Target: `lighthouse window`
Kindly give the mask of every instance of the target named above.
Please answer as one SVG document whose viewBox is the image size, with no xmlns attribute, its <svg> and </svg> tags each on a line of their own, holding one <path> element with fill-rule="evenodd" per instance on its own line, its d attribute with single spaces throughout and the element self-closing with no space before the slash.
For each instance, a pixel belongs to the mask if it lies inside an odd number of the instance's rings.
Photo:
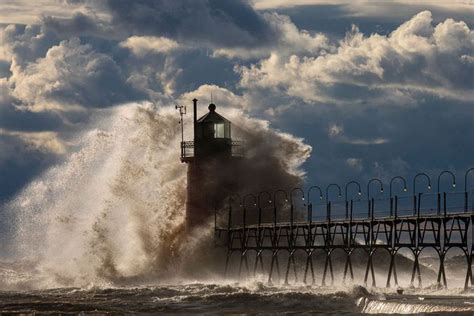
<svg viewBox="0 0 474 316">
<path fill-rule="evenodd" d="M 214 126 L 215 138 L 224 138 L 225 136 L 225 134 L 224 123 L 215 123 Z"/>
</svg>

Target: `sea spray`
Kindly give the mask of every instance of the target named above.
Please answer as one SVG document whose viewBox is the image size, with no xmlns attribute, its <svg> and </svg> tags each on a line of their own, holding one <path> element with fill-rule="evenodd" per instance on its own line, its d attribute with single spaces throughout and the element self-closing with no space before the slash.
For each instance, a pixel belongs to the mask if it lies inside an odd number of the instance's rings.
<svg viewBox="0 0 474 316">
<path fill-rule="evenodd" d="M 4 216 L 11 227 L 12 235 L 4 237 L 11 251 L 10 262 L 22 263 L 25 273 L 30 275 L 31 282 L 22 281 L 20 286 L 39 288 L 66 286 L 86 287 L 91 285 L 134 284 L 171 281 L 189 276 L 196 278 L 210 276 L 217 266 L 212 242 L 211 223 L 188 233 L 183 228 L 186 195 L 186 166 L 179 161 L 179 127 L 174 109 L 167 107 L 157 108 L 149 104 L 129 104 L 103 111 L 89 129 L 70 141 L 74 150 L 62 163 L 46 171 L 32 182 L 5 207 Z M 236 135 L 247 142 L 249 171 L 243 176 L 247 191 L 255 191 L 262 187 L 300 184 L 302 174 L 301 165 L 309 155 L 311 148 L 292 136 L 272 130 L 267 122 L 250 118 L 239 111 L 231 111 L 229 117 L 237 126 Z M 7 285 L 15 287 L 15 280 Z M 196 257 L 201 264 L 195 265 Z"/>
<path fill-rule="evenodd" d="M 15 235 L 12 241 L 17 260 L 27 260 L 37 262 L 36 269 L 46 287 L 66 285 L 84 286 L 90 283 L 113 282 L 146 274 L 151 278 L 158 276 L 165 265 L 163 261 L 168 258 L 176 235 L 181 227 L 184 201 L 185 171 L 174 157 L 178 147 L 178 127 L 174 123 L 173 112 L 164 110 L 159 114 L 149 106 L 128 105 L 112 110 L 112 115 L 99 122 L 99 127 L 86 132 L 77 139 L 78 150 L 74 152 L 61 164 L 49 170 L 31 183 L 8 207 L 15 220 Z"/>
</svg>

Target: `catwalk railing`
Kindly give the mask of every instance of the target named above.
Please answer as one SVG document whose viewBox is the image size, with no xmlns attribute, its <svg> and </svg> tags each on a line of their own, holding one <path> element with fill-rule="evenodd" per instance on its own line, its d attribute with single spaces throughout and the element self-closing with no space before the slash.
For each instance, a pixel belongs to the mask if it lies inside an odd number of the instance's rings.
<svg viewBox="0 0 474 316">
<path fill-rule="evenodd" d="M 227 248 L 226 273 L 231 259 L 236 252 L 239 257 L 239 277 L 244 267 L 249 271 L 248 260 L 253 252 L 254 263 L 253 272 L 264 271 L 264 252 L 271 259 L 268 265 L 268 282 L 273 283 L 277 274 L 280 279 L 279 258 L 283 252 L 287 261 L 283 282 L 288 283 L 290 278 L 290 270 L 294 270 L 292 280 L 298 281 L 295 257 L 305 257 L 303 283 L 315 282 L 313 256 L 317 250 L 325 252 L 325 261 L 322 273 L 322 285 L 326 284 L 329 273 L 331 285 L 334 281 L 332 258 L 334 250 L 339 249 L 345 252 L 343 279 L 354 279 L 352 256 L 355 249 L 362 249 L 367 255 L 367 261 L 365 265 L 364 284 L 371 278 L 372 286 L 376 286 L 373 258 L 377 251 L 385 250 L 390 256 L 387 273 L 386 286 L 399 285 L 395 260 L 401 249 L 409 250 L 413 256 L 410 286 L 422 287 L 422 277 L 420 269 L 420 256 L 426 248 L 433 249 L 439 262 L 437 280 L 438 286 L 447 287 L 445 260 L 448 252 L 455 248 L 462 252 L 466 263 L 465 290 L 473 286 L 472 266 L 474 231 L 472 227 L 474 216 L 474 190 L 469 190 L 467 181 L 471 168 L 465 173 L 465 186 L 462 192 L 447 192 L 441 191 L 444 184 L 441 180 L 442 176 L 448 173 L 452 176 L 451 188 L 456 188 L 455 175 L 445 170 L 438 177 L 437 193 L 431 193 L 431 179 L 425 174 L 416 175 L 413 182 L 412 194 L 393 195 L 392 185 L 395 180 L 403 181 L 403 192 L 407 192 L 406 180 L 401 177 L 394 177 L 390 182 L 390 195 L 383 198 L 384 190 L 382 182 L 376 178 L 368 182 L 366 198 L 362 198 L 361 185 L 353 180 L 346 185 L 344 198 L 340 186 L 333 184 L 326 187 L 324 200 L 322 188 L 311 186 L 306 193 L 300 188 L 287 191 L 261 192 L 257 195 L 247 194 L 242 198 L 238 195 L 230 197 L 224 210 L 216 211 L 215 222 L 216 241 Z M 424 192 L 417 192 L 416 181 L 420 176 L 426 177 L 427 183 Z M 370 184 L 378 182 L 378 194 L 372 195 Z M 319 192 L 318 203 L 314 203 L 311 199 L 313 192 Z M 337 189 L 337 198 L 330 200 L 331 188 Z M 357 190 L 350 196 L 351 185 Z"/>
<path fill-rule="evenodd" d="M 185 161 L 187 160 L 195 157 L 195 142 L 193 141 L 182 141 L 181 144 L 181 161 Z M 239 157 L 243 156 L 244 152 L 243 142 L 241 141 L 232 140 L 228 139 L 228 144 L 231 148 L 231 155 L 235 157 Z M 227 140 L 221 139 L 225 141 Z"/>
</svg>

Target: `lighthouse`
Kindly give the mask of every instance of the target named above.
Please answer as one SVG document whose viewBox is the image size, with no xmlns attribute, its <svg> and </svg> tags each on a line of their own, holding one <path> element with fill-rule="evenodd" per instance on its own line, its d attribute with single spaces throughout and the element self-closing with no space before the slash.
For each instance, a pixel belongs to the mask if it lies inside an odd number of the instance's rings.
<svg viewBox="0 0 474 316">
<path fill-rule="evenodd" d="M 224 199 L 238 189 L 238 182 L 237 166 L 242 156 L 241 143 L 232 139 L 232 125 L 230 121 L 216 112 L 216 105 L 212 103 L 208 105 L 208 113 L 197 119 L 197 99 L 193 99 L 193 119 L 194 141 L 181 141 L 181 161 L 188 165 L 187 175 L 186 227 L 193 228 L 208 223 L 214 214 L 215 210 L 223 205 Z"/>
</svg>

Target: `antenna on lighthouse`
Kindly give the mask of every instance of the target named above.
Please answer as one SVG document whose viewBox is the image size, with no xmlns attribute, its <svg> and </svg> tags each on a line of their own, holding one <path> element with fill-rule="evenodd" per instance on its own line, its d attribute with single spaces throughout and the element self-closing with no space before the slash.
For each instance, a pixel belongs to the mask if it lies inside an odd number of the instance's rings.
<svg viewBox="0 0 474 316">
<path fill-rule="evenodd" d="M 184 142 L 184 126 L 183 115 L 187 114 L 186 113 L 186 106 L 180 105 L 175 105 L 175 109 L 178 110 L 179 110 L 180 117 L 180 121 L 179 123 L 181 126 L 182 142 Z"/>
</svg>

